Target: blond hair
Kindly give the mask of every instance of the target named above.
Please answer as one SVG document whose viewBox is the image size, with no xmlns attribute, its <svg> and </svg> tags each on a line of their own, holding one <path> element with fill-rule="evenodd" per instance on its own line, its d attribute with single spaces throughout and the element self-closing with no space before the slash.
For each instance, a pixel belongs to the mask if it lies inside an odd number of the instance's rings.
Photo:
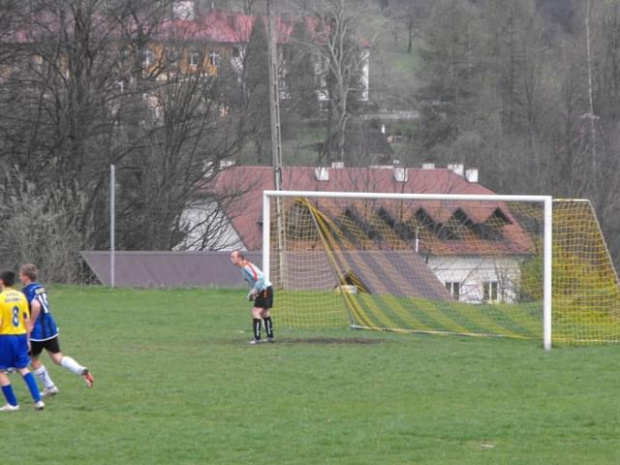
<svg viewBox="0 0 620 465">
<path fill-rule="evenodd" d="M 28 277 L 29 279 L 33 281 L 37 281 L 38 279 L 39 271 L 36 265 L 32 264 L 33 263 L 29 263 L 21 266 L 20 271 L 20 273 Z"/>
</svg>

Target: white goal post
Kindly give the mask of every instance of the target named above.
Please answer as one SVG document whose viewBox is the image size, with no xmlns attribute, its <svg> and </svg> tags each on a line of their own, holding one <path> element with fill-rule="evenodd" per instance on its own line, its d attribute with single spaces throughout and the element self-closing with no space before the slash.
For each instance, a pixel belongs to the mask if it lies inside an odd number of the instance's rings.
<svg viewBox="0 0 620 465">
<path fill-rule="evenodd" d="M 272 209 L 271 200 L 290 198 L 324 199 L 383 200 L 419 201 L 484 202 L 526 202 L 542 205 L 543 211 L 543 230 L 542 234 L 543 250 L 543 346 L 546 351 L 550 350 L 552 345 L 552 263 L 553 259 L 552 242 L 553 200 L 551 196 L 517 195 L 473 195 L 451 194 L 408 194 L 386 193 L 356 192 L 288 191 L 267 190 L 263 192 L 262 231 L 262 237 L 263 247 L 262 251 L 263 269 L 268 280 L 271 268 L 271 245 Z"/>
</svg>

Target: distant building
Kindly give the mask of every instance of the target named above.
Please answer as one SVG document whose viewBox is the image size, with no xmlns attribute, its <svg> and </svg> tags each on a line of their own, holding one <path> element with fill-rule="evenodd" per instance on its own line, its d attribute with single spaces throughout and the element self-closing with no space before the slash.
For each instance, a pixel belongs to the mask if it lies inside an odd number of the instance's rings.
<svg viewBox="0 0 620 465">
<path fill-rule="evenodd" d="M 141 64 L 142 76 L 160 80 L 168 79 L 171 75 L 200 74 L 214 77 L 226 62 L 240 76 L 243 70 L 245 54 L 254 28 L 259 16 L 219 10 L 209 10 L 202 14 L 195 8 L 194 1 L 173 1 L 171 13 L 163 16 L 161 21 L 155 24 L 139 23 L 121 25 L 116 18 L 107 17 L 104 13 L 95 14 L 91 36 L 101 35 L 100 39 L 119 49 L 120 69 L 125 68 L 126 81 L 132 80 L 131 74 L 136 72 L 136 63 Z M 41 14 L 30 24 L 6 33 L 0 37 L 0 47 L 9 47 L 13 49 L 30 44 L 44 44 L 50 36 L 62 31 L 71 34 L 72 23 L 60 24 L 57 18 Z M 282 94 L 286 97 L 286 70 L 285 48 L 289 46 L 295 26 L 293 20 L 274 16 L 274 32 L 280 73 Z M 368 101 L 369 71 L 368 51 L 371 44 L 362 42 L 362 51 L 365 57 L 359 81 L 359 100 Z M 320 88 L 321 82 L 325 86 L 328 67 L 321 57 L 316 57 L 315 80 L 319 85 L 316 98 L 323 101 L 327 94 Z M 0 79 L 12 72 L 13 67 L 9 63 L 0 65 Z M 146 27 L 146 42 L 137 39 L 139 30 Z M 310 30 L 317 24 L 309 17 L 304 23 Z M 66 70 L 66 57 L 59 56 L 59 67 Z M 32 56 L 33 63 L 43 64 L 42 56 Z M 130 82 L 120 81 L 119 86 L 126 87 Z"/>
<path fill-rule="evenodd" d="M 412 218 L 420 227 L 405 238 L 417 252 L 454 299 L 467 302 L 513 302 L 517 297 L 521 261 L 532 254 L 533 244 L 507 206 L 500 202 L 465 202 L 437 209 L 439 202 L 429 205 L 419 203 Z M 438 169 L 431 165 L 418 169 L 389 166 L 376 166 L 368 168 L 350 168 L 337 163 L 330 167 L 287 167 L 283 169 L 283 190 L 314 191 L 493 195 L 494 193 L 477 182 L 477 170 L 464 170 L 462 165 L 453 165 L 449 168 Z M 202 188 L 207 193 L 235 198 L 219 209 L 228 220 L 225 236 L 231 240 L 231 247 L 254 251 L 262 249 L 262 192 L 274 189 L 274 178 L 272 168 L 259 166 L 233 166 L 220 173 L 213 184 Z M 459 237 L 452 225 L 466 225 L 473 233 L 467 237 Z M 199 219 L 201 208 L 188 212 L 187 218 Z M 207 210 L 217 208 L 212 205 L 200 207 Z"/>
</svg>

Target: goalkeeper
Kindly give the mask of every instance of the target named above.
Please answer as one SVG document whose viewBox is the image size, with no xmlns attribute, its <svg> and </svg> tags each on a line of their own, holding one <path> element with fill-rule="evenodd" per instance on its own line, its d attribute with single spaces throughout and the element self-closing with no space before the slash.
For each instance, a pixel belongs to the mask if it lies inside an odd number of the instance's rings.
<svg viewBox="0 0 620 465">
<path fill-rule="evenodd" d="M 241 268 L 242 274 L 244 279 L 248 284 L 250 288 L 248 295 L 248 300 L 254 301 L 252 311 L 254 338 L 249 341 L 250 346 L 261 342 L 261 318 L 264 323 L 267 336 L 267 342 L 274 343 L 273 323 L 270 314 L 270 310 L 273 304 L 273 289 L 271 283 L 265 279 L 264 273 L 254 264 L 246 260 L 242 252 L 238 250 L 234 250 L 231 255 L 231 262 L 235 265 Z"/>
</svg>

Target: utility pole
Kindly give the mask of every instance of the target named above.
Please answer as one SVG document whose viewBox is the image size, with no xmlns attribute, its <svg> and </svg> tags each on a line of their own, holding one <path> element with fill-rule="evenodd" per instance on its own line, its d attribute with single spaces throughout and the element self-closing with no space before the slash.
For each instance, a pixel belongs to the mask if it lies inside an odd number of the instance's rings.
<svg viewBox="0 0 620 465">
<path fill-rule="evenodd" d="M 269 78 L 269 85 L 270 107 L 271 129 L 272 161 L 274 170 L 275 182 L 275 190 L 282 190 L 282 155 L 280 121 L 279 94 L 279 80 L 277 50 L 277 40 L 274 29 L 274 21 L 271 12 L 271 0 L 267 0 L 267 27 Z"/>
<path fill-rule="evenodd" d="M 267 22 L 268 59 L 269 71 L 269 85 L 271 132 L 272 159 L 274 174 L 274 180 L 275 190 L 282 190 L 282 153 L 279 98 L 279 81 L 277 47 L 277 35 L 275 34 L 274 21 L 271 12 L 271 0 L 266 0 Z M 276 201 L 277 242 L 278 272 L 277 280 L 274 280 L 274 284 L 280 285 L 286 275 L 284 253 L 286 249 L 285 242 L 284 212 L 281 204 L 283 200 L 277 196 Z M 270 247 L 271 240 L 268 244 L 263 244 L 263 247 Z"/>
</svg>

